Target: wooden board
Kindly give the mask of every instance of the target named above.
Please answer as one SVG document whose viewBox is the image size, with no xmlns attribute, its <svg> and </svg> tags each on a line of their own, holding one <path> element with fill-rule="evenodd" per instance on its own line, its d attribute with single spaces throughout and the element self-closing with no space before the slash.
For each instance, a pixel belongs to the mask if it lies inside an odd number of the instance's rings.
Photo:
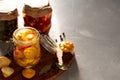
<svg viewBox="0 0 120 80">
<path fill-rule="evenodd" d="M 52 54 L 48 52 L 42 47 L 41 48 L 41 59 L 38 64 L 33 67 L 33 68 L 36 72 L 36 75 L 32 78 L 31 79 L 27 79 L 22 76 L 22 73 L 21 73 L 24 68 L 17 65 L 13 59 L 13 58 L 12 56 L 8 56 L 8 59 L 9 57 L 12 61 L 12 64 L 11 62 L 10 67 L 14 68 L 15 72 L 9 77 L 8 78 L 4 78 L 1 71 L 0 72 L 0 80 L 55 80 L 58 76 L 64 72 L 64 70 L 60 70 L 55 64 L 57 61 L 56 54 Z M 74 54 L 68 53 L 63 53 L 63 61 L 67 67 L 71 67 L 70 66 L 72 63 L 74 59 Z M 46 67 L 50 67 L 50 69 L 49 69 L 46 71 L 45 72 Z M 44 71 L 44 73 L 42 74 L 39 73 L 42 71 Z"/>
</svg>

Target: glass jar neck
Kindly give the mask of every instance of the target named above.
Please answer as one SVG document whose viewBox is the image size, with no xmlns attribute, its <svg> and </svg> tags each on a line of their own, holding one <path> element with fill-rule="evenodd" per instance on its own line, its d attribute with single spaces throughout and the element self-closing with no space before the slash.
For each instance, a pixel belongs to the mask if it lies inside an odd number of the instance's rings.
<svg viewBox="0 0 120 80">
<path fill-rule="evenodd" d="M 5 13 L 1 12 L 0 13 L 0 20 L 12 20 L 17 18 L 18 16 L 18 10 L 16 8 L 15 10 L 8 12 Z"/>
<path fill-rule="evenodd" d="M 13 40 L 16 45 L 22 46 L 27 45 L 31 45 L 32 43 L 32 45 L 38 42 L 39 42 L 40 38 L 39 40 L 40 36 L 39 32 L 35 29 L 31 27 L 22 27 L 24 28 L 20 28 L 14 31 L 13 36 Z M 19 32 L 22 32 L 22 30 L 31 30 L 36 33 L 35 34 L 34 36 L 35 36 L 33 39 L 29 40 L 21 40 L 17 38 L 17 35 L 19 35 Z"/>
</svg>

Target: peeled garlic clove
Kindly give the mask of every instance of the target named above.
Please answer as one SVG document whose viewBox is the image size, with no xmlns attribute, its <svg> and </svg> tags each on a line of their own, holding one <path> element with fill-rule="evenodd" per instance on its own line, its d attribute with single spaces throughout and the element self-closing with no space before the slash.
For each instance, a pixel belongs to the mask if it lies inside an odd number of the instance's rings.
<svg viewBox="0 0 120 80">
<path fill-rule="evenodd" d="M 8 58 L 4 56 L 1 56 L 0 59 L 0 68 L 5 67 L 3 66 L 8 66 L 11 62 L 12 61 Z"/>
<path fill-rule="evenodd" d="M 4 77 L 6 78 L 13 74 L 14 73 L 14 69 L 10 67 L 6 66 L 7 67 L 2 67 L 1 70 Z"/>
</svg>

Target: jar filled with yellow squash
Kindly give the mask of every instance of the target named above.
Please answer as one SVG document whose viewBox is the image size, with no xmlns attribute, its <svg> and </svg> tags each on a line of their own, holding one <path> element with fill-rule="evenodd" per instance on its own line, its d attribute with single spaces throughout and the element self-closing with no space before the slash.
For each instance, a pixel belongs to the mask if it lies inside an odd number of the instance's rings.
<svg viewBox="0 0 120 80">
<path fill-rule="evenodd" d="M 39 43 L 40 39 L 39 41 L 40 36 L 39 32 L 35 29 L 31 27 L 22 27 L 24 28 L 19 28 L 14 31 L 13 35 L 13 39 L 15 46 L 14 52 L 13 55 L 14 59 L 18 65 L 19 65 L 25 68 L 30 68 L 32 67 L 39 62 L 41 53 L 40 51 L 40 47 Z"/>
</svg>

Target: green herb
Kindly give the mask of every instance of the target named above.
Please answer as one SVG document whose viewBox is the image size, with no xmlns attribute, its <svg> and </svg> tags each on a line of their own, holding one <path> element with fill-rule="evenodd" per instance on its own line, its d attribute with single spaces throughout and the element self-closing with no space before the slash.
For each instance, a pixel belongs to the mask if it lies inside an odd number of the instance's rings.
<svg viewBox="0 0 120 80">
<path fill-rule="evenodd" d="M 47 65 L 40 70 L 39 75 L 40 76 L 43 74 L 48 72 L 51 68 L 52 64 L 48 65 Z"/>
</svg>

